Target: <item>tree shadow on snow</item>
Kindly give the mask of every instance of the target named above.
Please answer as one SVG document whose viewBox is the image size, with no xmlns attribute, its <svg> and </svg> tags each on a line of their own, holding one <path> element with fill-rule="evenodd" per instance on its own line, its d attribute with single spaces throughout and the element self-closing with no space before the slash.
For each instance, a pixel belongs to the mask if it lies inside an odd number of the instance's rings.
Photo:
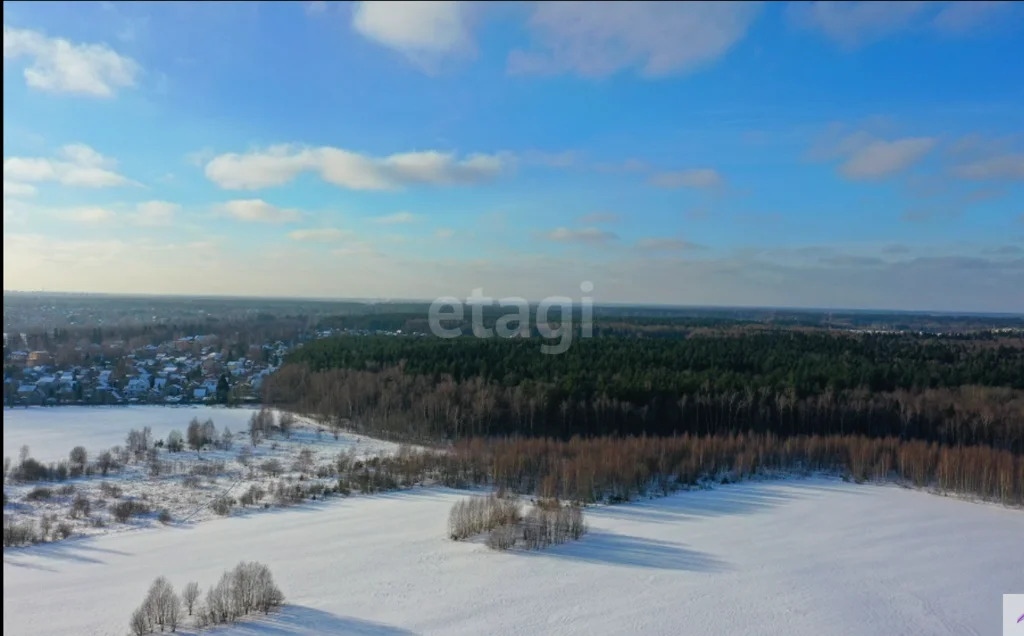
<svg viewBox="0 0 1024 636">
<path fill-rule="evenodd" d="M 689 549 L 677 543 L 596 531 L 592 531 L 576 542 L 552 546 L 538 551 L 518 550 L 514 553 L 536 558 L 555 558 L 603 564 L 658 569 L 704 572 L 716 572 L 729 570 L 728 564 L 708 553 Z"/>
<path fill-rule="evenodd" d="M 200 632 L 204 636 L 275 636 L 341 634 L 348 636 L 412 636 L 414 632 L 380 623 L 349 617 L 340 616 L 314 608 L 292 605 L 285 605 L 278 611 L 265 616 L 261 615 L 256 618 L 243 620 L 238 623 Z"/>
<path fill-rule="evenodd" d="M 4 548 L 4 563 L 20 567 L 45 570 L 53 570 L 45 566 L 22 561 L 16 561 L 10 558 L 18 556 L 37 557 L 58 561 L 67 561 L 83 563 L 104 564 L 103 555 L 131 556 L 129 553 L 117 550 L 96 547 L 88 544 L 89 537 L 71 538 L 50 543 L 42 543 L 28 546 Z"/>
<path fill-rule="evenodd" d="M 692 518 L 711 517 L 730 515 L 753 514 L 788 502 L 797 498 L 794 494 L 777 491 L 759 484 L 751 485 L 732 485 L 718 486 L 710 490 L 683 491 L 666 497 L 634 502 L 627 504 L 603 507 L 587 511 L 588 516 L 661 523 L 674 523 Z"/>
</svg>

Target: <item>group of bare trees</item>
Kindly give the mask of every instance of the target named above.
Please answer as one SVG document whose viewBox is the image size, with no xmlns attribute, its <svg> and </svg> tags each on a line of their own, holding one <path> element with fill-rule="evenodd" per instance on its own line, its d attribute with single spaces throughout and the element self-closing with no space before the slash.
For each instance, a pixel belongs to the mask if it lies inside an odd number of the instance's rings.
<svg viewBox="0 0 1024 636">
<path fill-rule="evenodd" d="M 556 500 L 539 500 L 533 503 L 526 515 L 522 514 L 520 501 L 515 497 L 503 497 L 493 494 L 486 497 L 472 497 L 455 503 L 449 514 L 449 538 L 458 541 L 486 533 L 486 543 L 491 549 L 506 550 L 520 544 L 527 549 L 540 549 L 549 545 L 580 539 L 587 529 L 581 505 L 575 504 L 563 504 Z"/>
<path fill-rule="evenodd" d="M 165 577 L 161 576 L 153 581 L 141 606 L 134 611 L 130 620 L 130 626 L 133 634 L 142 636 L 158 629 L 162 632 L 168 629 L 172 632 L 176 631 L 180 620 L 180 612 L 182 601 L 175 593 L 173 587 Z"/>
<path fill-rule="evenodd" d="M 449 518 L 449 535 L 452 540 L 463 540 L 488 531 L 500 526 L 517 524 L 522 518 L 519 500 L 513 497 L 500 497 L 493 494 L 487 497 L 472 497 L 457 502 L 450 511 Z"/>
<path fill-rule="evenodd" d="M 666 494 L 678 488 L 696 485 L 703 480 L 739 480 L 758 474 L 785 472 L 821 472 L 845 476 L 854 481 L 892 482 L 962 494 L 1016 506 L 1024 505 L 1024 459 L 1013 453 L 984 446 L 948 446 L 929 442 L 858 436 L 800 436 L 781 438 L 768 433 L 700 436 L 574 438 L 568 441 L 545 438 L 475 438 L 460 440 L 444 451 L 407 449 L 395 455 L 352 464 L 347 458 L 339 458 L 339 484 L 365 492 L 431 481 L 453 487 L 490 486 L 503 491 L 578 502 L 623 501 L 639 495 Z"/>
<path fill-rule="evenodd" d="M 523 520 L 521 526 L 521 536 L 524 546 L 529 549 L 540 549 L 549 545 L 558 544 L 580 539 L 587 529 L 582 509 L 578 504 L 563 505 L 554 500 L 536 502 Z M 510 533 L 506 531 L 496 539 L 489 538 L 488 544 L 499 549 L 507 549 L 514 546 L 515 542 L 509 543 Z M 511 539 L 517 538 L 512 534 Z"/>
<path fill-rule="evenodd" d="M 267 613 L 279 607 L 284 601 L 283 594 L 276 584 L 268 567 L 258 562 L 241 562 L 232 570 L 224 573 L 217 584 L 209 588 L 204 601 L 200 602 L 200 588 L 197 582 L 188 582 L 179 597 L 168 580 L 162 576 L 154 580 L 141 606 L 133 612 L 129 623 L 132 634 L 142 636 L 158 630 L 174 632 L 183 623 L 183 608 L 198 628 L 233 622 L 249 614 L 257 612 Z"/>
</svg>

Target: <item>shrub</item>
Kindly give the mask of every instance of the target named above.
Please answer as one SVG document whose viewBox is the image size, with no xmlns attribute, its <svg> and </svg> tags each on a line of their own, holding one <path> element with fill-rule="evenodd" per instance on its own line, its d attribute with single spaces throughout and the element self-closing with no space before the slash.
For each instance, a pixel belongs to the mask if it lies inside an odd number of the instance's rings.
<svg viewBox="0 0 1024 636">
<path fill-rule="evenodd" d="M 34 488 L 25 495 L 25 499 L 29 501 L 37 501 L 49 499 L 53 496 L 53 492 L 50 488 L 39 486 Z"/>
<path fill-rule="evenodd" d="M 59 539 L 66 539 L 73 534 L 73 527 L 66 522 L 60 522 L 57 526 L 55 531 L 56 535 Z"/>
<path fill-rule="evenodd" d="M 266 494 L 263 489 L 256 485 L 250 485 L 249 489 L 239 497 L 241 505 L 245 506 L 257 504 Z"/>
<path fill-rule="evenodd" d="M 73 500 L 71 508 L 71 515 L 73 518 L 86 517 L 90 514 L 91 508 L 91 503 L 87 496 L 81 493 L 79 493 Z"/>
<path fill-rule="evenodd" d="M 217 514 L 224 516 L 229 515 L 235 502 L 233 499 L 225 495 L 221 495 L 216 497 L 211 504 L 211 509 Z"/>
<path fill-rule="evenodd" d="M 150 510 L 144 503 L 134 500 L 121 501 L 111 507 L 111 512 L 116 520 L 121 523 L 126 523 L 134 516 L 148 513 Z"/>
<path fill-rule="evenodd" d="M 3 547 L 25 545 L 35 543 L 39 541 L 34 524 L 31 520 L 19 523 L 11 516 L 5 515 L 3 519 Z"/>
<path fill-rule="evenodd" d="M 502 525 L 494 528 L 487 534 L 486 544 L 489 548 L 499 550 L 506 550 L 514 547 L 518 536 L 518 528 L 514 525 Z"/>
<path fill-rule="evenodd" d="M 65 484 L 60 487 L 57 491 L 58 494 L 64 496 L 70 496 L 76 492 L 76 488 L 74 484 Z"/>
<path fill-rule="evenodd" d="M 173 519 L 168 509 L 164 508 L 159 511 L 157 519 L 163 524 L 167 524 L 171 523 Z"/>
<path fill-rule="evenodd" d="M 271 477 L 278 477 L 283 471 L 283 467 L 277 459 L 271 458 L 262 462 L 260 466 L 261 470 Z"/>
<path fill-rule="evenodd" d="M 122 494 L 122 489 L 118 486 L 109 482 L 100 482 L 100 491 L 104 496 L 112 498 L 120 498 Z"/>
</svg>

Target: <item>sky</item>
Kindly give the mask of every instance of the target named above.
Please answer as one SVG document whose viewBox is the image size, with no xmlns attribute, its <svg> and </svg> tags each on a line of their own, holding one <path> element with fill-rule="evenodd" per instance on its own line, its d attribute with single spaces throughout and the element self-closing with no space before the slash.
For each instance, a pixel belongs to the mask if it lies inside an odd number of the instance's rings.
<svg viewBox="0 0 1024 636">
<path fill-rule="evenodd" d="M 617 3 L 308 2 L 304 3 L 4 3 L 4 290 L 351 298 L 431 298 L 446 296 L 582 297 L 585 281 L 595 302 L 999 312 L 1024 311 L 1024 34 L 1024 3 L 979 2 Z"/>
</svg>

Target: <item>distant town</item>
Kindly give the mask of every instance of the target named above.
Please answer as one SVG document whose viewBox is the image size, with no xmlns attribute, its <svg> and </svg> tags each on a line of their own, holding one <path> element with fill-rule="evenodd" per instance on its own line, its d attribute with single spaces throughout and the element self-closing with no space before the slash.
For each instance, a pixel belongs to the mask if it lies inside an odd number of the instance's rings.
<svg viewBox="0 0 1024 636">
<path fill-rule="evenodd" d="M 215 334 L 199 334 L 136 347 L 120 341 L 75 346 L 76 357 L 90 359 L 88 364 L 62 362 L 52 351 L 15 349 L 5 333 L 4 406 L 28 406 L 146 404 L 217 404 L 234 405 L 259 403 L 261 385 L 266 377 L 277 369 L 291 349 L 307 340 L 338 335 L 402 335 L 400 331 L 349 329 L 328 329 L 306 333 L 289 343 L 281 340 L 241 347 Z"/>
</svg>

